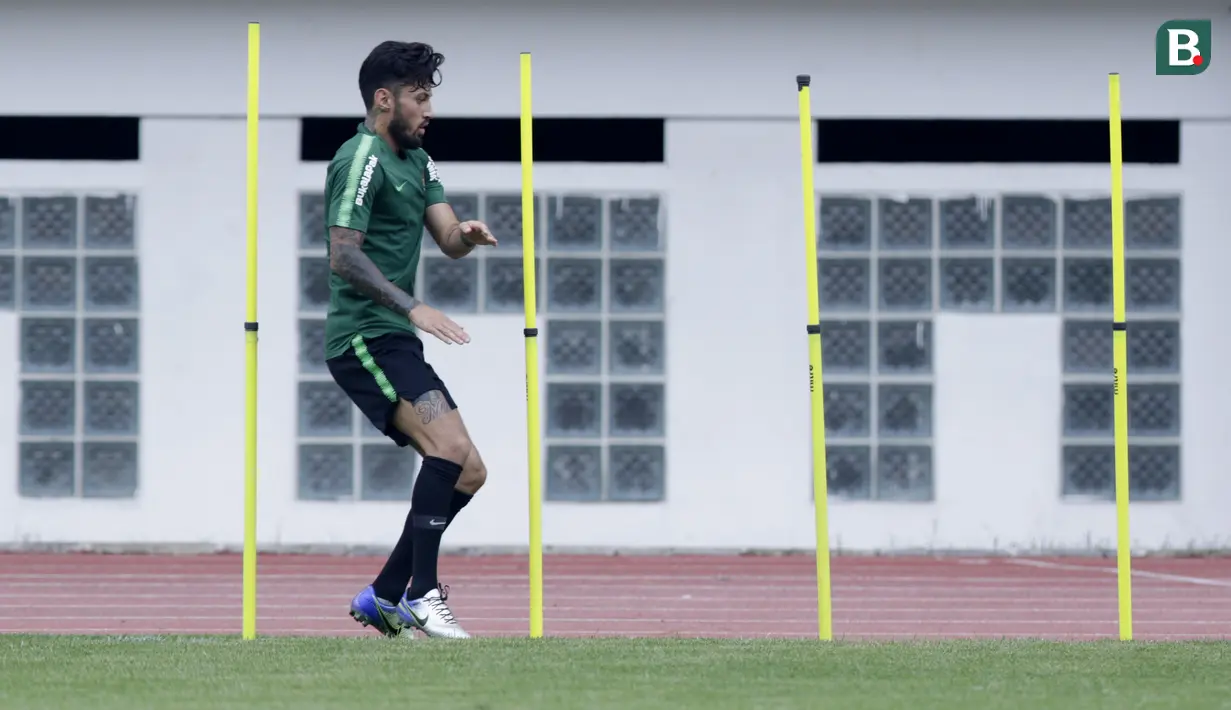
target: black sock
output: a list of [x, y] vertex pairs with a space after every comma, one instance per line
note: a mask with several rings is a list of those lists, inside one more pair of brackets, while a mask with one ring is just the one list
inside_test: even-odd
[[413, 508], [407, 515], [402, 533], [399, 539], [381, 571], [373, 583], [373, 587], [377, 597], [396, 604], [405, 591], [411, 577], [413, 560], [413, 529], [412, 524], [414, 512]]
[[[407, 516], [402, 534], [373, 585], [376, 594], [379, 598], [396, 603], [406, 590], [412, 574], [414, 553], [413, 538], [413, 518], [414, 514], [413, 509]], [[472, 500], [473, 495], [454, 489], [452, 496], [450, 510], [446, 529], [460, 510]]]
[[461, 474], [462, 465], [438, 457], [426, 456], [423, 460], [412, 494], [411, 535], [413, 542], [412, 580], [408, 596], [412, 599], [422, 598], [428, 591], [437, 587], [437, 564], [441, 537], [448, 523], [453, 505], [454, 488]]
[[474, 496], [455, 489], [452, 495], [450, 511], [447, 523], [451, 523], [461, 509], [463, 509], [471, 500]]

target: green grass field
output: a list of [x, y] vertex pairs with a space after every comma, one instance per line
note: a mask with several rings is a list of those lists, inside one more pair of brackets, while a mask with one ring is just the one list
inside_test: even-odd
[[1184, 709], [1231, 708], [1231, 643], [1055, 643], [1018, 641], [868, 644], [765, 640], [744, 641], [613, 639], [477, 639], [469, 642], [401, 641], [376, 638], [266, 638], [251, 642], [219, 637], [54, 637], [0, 635], [0, 708], [29, 710], [248, 709], [285, 708], [289, 710], [407, 708], [507, 709], [732, 708], [793, 708], [985, 710], [1028, 708]]

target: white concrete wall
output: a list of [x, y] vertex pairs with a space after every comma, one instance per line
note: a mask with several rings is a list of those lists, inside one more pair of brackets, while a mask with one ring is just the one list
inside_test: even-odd
[[[793, 76], [804, 71], [814, 74], [819, 115], [1104, 116], [1106, 74], [1117, 70], [1124, 76], [1126, 113], [1146, 116], [1227, 117], [1230, 98], [1212, 87], [1227, 80], [1217, 57], [1199, 81], [1154, 76], [1154, 32], [1162, 21], [1173, 18], [1215, 18], [1214, 47], [1231, 46], [1227, 7], [1221, 0], [1182, 0], [1162, 6], [1149, 0], [984, 3], [973, 0], [772, 0], [753, 7], [729, 0], [702, 3], [671, 0], [562, 4], [545, 0], [471, 0], [411, 6], [389, 0], [318, 0], [291, 5], [227, 0], [202, 5], [182, 0], [121, 0], [90, 11], [85, 3], [60, 0], [10, 8], [0, 29], [0, 57], [40, 71], [8, 72], [0, 80], [8, 112], [93, 112], [168, 115], [238, 115], [244, 111], [246, 21], [263, 23], [264, 110], [276, 115], [335, 114], [358, 107], [357, 68], [364, 55], [393, 28], [430, 41], [447, 53], [446, 82], [438, 92], [440, 108], [456, 115], [516, 114], [518, 103], [518, 52], [531, 51], [535, 57], [536, 107], [545, 114], [590, 114], [755, 117], [793, 112]], [[48, 90], [45, 78], [55, 66], [71, 66], [85, 56], [100, 78], [73, 92]]]
[[[1227, 166], [1231, 159], [1231, 89], [1218, 61], [1201, 77], [1153, 77], [1153, 32], [1164, 18], [1215, 17], [1215, 46], [1231, 46], [1224, 6], [1190, 1], [1165, 11], [1072, 9], [1037, 3], [995, 12], [955, 2], [923, 11], [908, 3], [777, 4], [761, 9], [660, 2], [574, 10], [474, 3], [414, 11], [406, 24], [449, 54], [437, 110], [443, 114], [516, 115], [518, 50], [535, 52], [535, 104], [542, 114], [669, 115], [666, 166], [538, 166], [539, 190], [656, 190], [668, 199], [668, 500], [658, 504], [545, 504], [544, 539], [547, 545], [802, 548], [812, 546], [804, 279], [794, 74], [812, 72], [817, 116], [1104, 116], [1106, 71], [1123, 72], [1125, 116], [1183, 116], [1183, 166], [1126, 169], [1127, 189], [1176, 191], [1184, 196], [1184, 476], [1181, 502], [1133, 506], [1133, 538], [1140, 547], [1223, 545], [1229, 538], [1231, 385], [1222, 375], [1228, 336], [1220, 326], [1231, 289], [1221, 267], [1231, 259]], [[320, 188], [324, 170], [297, 162], [298, 114], [354, 114], [359, 104], [354, 85], [359, 60], [381, 36], [354, 20], [360, 13], [408, 12], [371, 3], [284, 6], [129, 2], [98, 9], [60, 4], [17, 8], [0, 24], [0, 60], [40, 68], [0, 76], [7, 113], [123, 113], [144, 115], [140, 165], [70, 165], [0, 162], [0, 193], [81, 188], [137, 190], [143, 301], [141, 484], [133, 501], [27, 500], [16, 496], [17, 324], [11, 314], [0, 314], [0, 392], [0, 471], [0, 542], [238, 542], [242, 537], [244, 21], [261, 19], [265, 38], [260, 221], [260, 539], [266, 543], [391, 544], [405, 512], [401, 504], [300, 503], [295, 500], [297, 191]], [[936, 496], [932, 503], [832, 503], [832, 541], [843, 549], [1081, 547], [1114, 541], [1114, 510], [1106, 504], [1066, 504], [1059, 498], [1060, 316], [944, 316], [937, 323]], [[460, 401], [480, 403], [465, 412], [491, 470], [488, 487], [449, 531], [449, 545], [525, 545], [527, 518], [523, 359], [520, 316], [468, 318], [474, 344], [445, 354], [426, 346]], [[1107, 191], [1106, 167], [826, 167], [815, 171], [818, 190], [938, 194]], [[441, 165], [449, 189], [518, 189], [517, 165]], [[751, 417], [720, 383], [732, 372], [752, 373], [762, 411]], [[49, 89], [48, 77], [77, 73], [85, 56], [98, 79], [68, 91]], [[1017, 388], [1004, 388], [1002, 368], [1023, 368]], [[766, 514], [758, 525], [740, 525], [750, 510]]]

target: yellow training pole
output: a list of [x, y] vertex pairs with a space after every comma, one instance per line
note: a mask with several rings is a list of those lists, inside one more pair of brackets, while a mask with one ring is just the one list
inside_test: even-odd
[[1127, 364], [1124, 239], [1123, 167], [1122, 153], [1120, 77], [1118, 73], [1111, 73], [1109, 79], [1111, 189], [1113, 285], [1113, 374], [1115, 465], [1115, 487], [1117, 522], [1117, 560], [1120, 640], [1132, 640], [1132, 593], [1129, 515], [1128, 405], [1126, 376]]
[[540, 444], [539, 366], [537, 345], [535, 269], [535, 208], [533, 182], [533, 141], [531, 89], [531, 55], [527, 51], [520, 54], [520, 102], [522, 210], [523, 272], [525, 323], [524, 331], [527, 398], [527, 431], [529, 478], [529, 527], [530, 638], [540, 638], [543, 634], [543, 582], [541, 516], [542, 502]]
[[247, 300], [245, 328], [246, 362], [245, 450], [245, 490], [242, 606], [243, 610], [242, 635], [244, 639], [256, 639], [256, 591], [257, 558], [256, 551], [257, 482], [257, 356], [258, 334], [257, 311], [257, 262], [259, 79], [260, 24], [252, 21], [248, 26], [248, 48], [246, 169], [247, 211], [246, 219], [247, 233], [246, 257], [247, 263]]
[[810, 75], [796, 76], [799, 101], [799, 120], [805, 233], [808, 310], [807, 330], [809, 347], [809, 384], [811, 400], [812, 446], [818, 604], [818, 627], [820, 640], [832, 640], [832, 616], [828, 528], [826, 440], [822, 372], [822, 355], [819, 319], [819, 303], [816, 244], [816, 208], [810, 91]]

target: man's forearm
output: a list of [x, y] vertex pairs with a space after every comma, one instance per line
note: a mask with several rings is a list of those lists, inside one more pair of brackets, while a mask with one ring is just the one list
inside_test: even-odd
[[442, 252], [447, 256], [454, 259], [458, 259], [467, 255], [474, 249], [475, 245], [468, 243], [464, 238], [460, 223], [455, 223], [446, 233], [444, 238], [440, 241], [439, 245]]
[[332, 245], [330, 262], [331, 270], [345, 280], [361, 293], [383, 306], [401, 313], [406, 314], [420, 302], [390, 282], [362, 250], [359, 244], [339, 243], [336, 239]]

